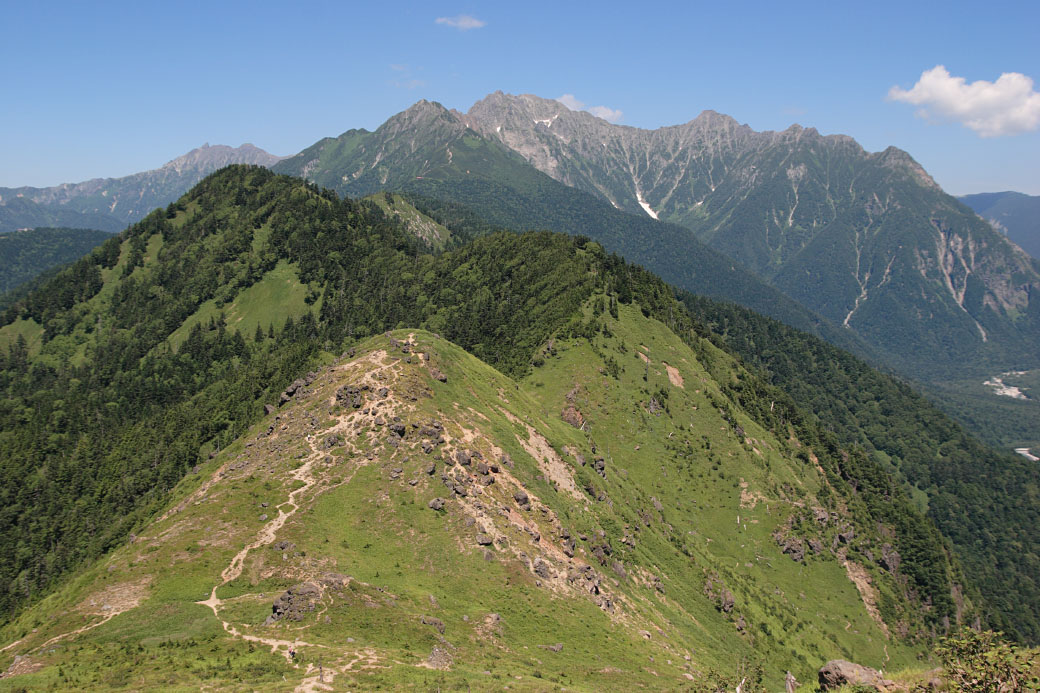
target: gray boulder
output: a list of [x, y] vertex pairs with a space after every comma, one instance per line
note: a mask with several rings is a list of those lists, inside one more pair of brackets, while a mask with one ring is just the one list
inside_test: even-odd
[[891, 681], [885, 680], [879, 671], [874, 669], [843, 660], [830, 660], [818, 671], [818, 679], [821, 691], [835, 690], [842, 686], [865, 687], [871, 687], [877, 691], [884, 691], [895, 684]]

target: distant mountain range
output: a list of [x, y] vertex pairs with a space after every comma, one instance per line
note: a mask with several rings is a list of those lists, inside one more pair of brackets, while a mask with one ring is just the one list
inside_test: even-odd
[[686, 124], [650, 130], [615, 125], [552, 100], [496, 92], [462, 113], [422, 100], [373, 131], [356, 129], [323, 139], [294, 156], [281, 159], [250, 145], [201, 147], [155, 170], [127, 177], [46, 188], [0, 189], [0, 230], [47, 225], [118, 230], [156, 206], [166, 206], [206, 174], [231, 162], [260, 164], [358, 198], [380, 191], [405, 192], [425, 213], [450, 204], [497, 228], [552, 229], [590, 237], [684, 290], [739, 303], [914, 378], [940, 383], [959, 378], [979, 380], [996, 372], [1040, 367], [1040, 265], [1009, 240], [1036, 199], [1012, 193], [965, 197], [962, 202], [983, 205], [1008, 229], [1006, 237], [943, 191], [907, 153], [894, 148], [871, 154], [846, 135], [824, 136], [796, 125], [782, 132], [757, 132], [725, 115], [708, 110]]
[[169, 162], [157, 169], [118, 178], [102, 178], [45, 188], [24, 187], [16, 188], [0, 188], [0, 232], [47, 226], [86, 228], [115, 232], [140, 219], [157, 207], [168, 205], [205, 176], [230, 164], [241, 163], [271, 166], [281, 159], [248, 143], [236, 148], [224, 145], [211, 146], [207, 144]]
[[[868, 154], [848, 136], [821, 136], [814, 130], [793, 126], [786, 131], [758, 133], [724, 115], [706, 111], [688, 124], [649, 131], [612, 124], [552, 100], [493, 93], [464, 114], [425, 101], [392, 118], [374, 132], [355, 130], [324, 140], [274, 166], [277, 171], [303, 176], [345, 194], [360, 195], [382, 189], [405, 190], [466, 204], [491, 221], [514, 228], [550, 228], [589, 235], [683, 288], [727, 297], [777, 318], [777, 289], [809, 311], [867, 345], [886, 362], [907, 372], [939, 377], [977, 367], [979, 373], [1000, 364], [1040, 365], [1037, 341], [1040, 330], [1040, 270], [1037, 263], [942, 190], [908, 154], [895, 148]], [[738, 261], [728, 265], [744, 276], [745, 286], [724, 285], [707, 269], [720, 266], [701, 243]], [[603, 205], [630, 215], [610, 222]], [[759, 275], [774, 291], [768, 294], [744, 267]], [[568, 192], [536, 175], [536, 171], [570, 188]]]
[[1004, 234], [1034, 258], [1040, 258], [1040, 196], [1032, 196], [1017, 192], [1000, 192], [996, 193], [982, 193], [962, 196], [958, 199], [988, 221], [996, 229]]
[[810, 310], [850, 329], [914, 369], [932, 368], [937, 359], [959, 363], [985, 355], [997, 358], [1038, 358], [1035, 345], [1021, 350], [1021, 341], [1038, 335], [1040, 305], [1030, 303], [1040, 287], [1038, 265], [947, 195], [907, 153], [891, 147], [880, 153], [867, 153], [849, 136], [821, 136], [816, 130], [795, 125], [783, 132], [756, 132], [727, 116], [707, 111], [688, 123], [650, 131], [615, 125], [552, 100], [493, 93], [458, 118], [486, 137], [499, 140], [553, 178], [602, 197], [620, 209], [683, 225], [712, 247], [741, 262]]

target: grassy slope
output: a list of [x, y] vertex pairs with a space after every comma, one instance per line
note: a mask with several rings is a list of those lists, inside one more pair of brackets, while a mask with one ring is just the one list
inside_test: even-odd
[[[813, 505], [822, 479], [791, 456], [790, 444], [773, 439], [738, 412], [749, 442], [737, 439], [712, 404], [722, 396], [692, 352], [662, 325], [623, 305], [619, 321], [609, 322], [614, 336], [587, 342], [557, 340], [551, 357], [519, 384], [448, 343], [421, 331], [415, 338], [449, 379], [434, 383], [418, 357], [394, 353], [383, 369], [323, 370], [312, 387], [316, 391], [268, 418], [178, 486], [170, 505], [176, 511], [142, 529], [134, 541], [110, 554], [0, 632], [5, 659], [28, 654], [21, 666], [43, 670], [0, 682], [0, 691], [13, 687], [194, 689], [207, 683], [224, 689], [279, 690], [304, 678], [307, 666], [321, 662], [339, 688], [412, 685], [450, 687], [595, 690], [634, 686], [657, 688], [708, 682], [714, 669], [733, 675], [744, 664], [762, 663], [768, 690], [777, 688], [787, 667], [805, 682], [824, 659], [843, 655], [876, 666], [910, 662], [913, 652], [882, 635], [838, 561], [826, 554], [799, 565], [781, 554], [770, 533], [804, 504]], [[427, 509], [430, 497], [450, 497], [438, 475], [427, 477], [413, 428], [399, 450], [382, 445], [384, 431], [365, 416], [359, 430], [347, 427], [347, 444], [322, 445], [337, 417], [354, 412], [327, 404], [338, 386], [365, 374], [391, 388], [390, 406], [407, 422], [444, 421], [450, 449], [464, 447], [496, 460], [502, 450], [513, 459], [483, 495], [449, 502], [445, 513]], [[219, 590], [225, 618], [243, 633], [314, 643], [300, 648], [298, 669], [264, 647], [228, 637], [203, 601], [230, 560], [301, 483], [290, 475], [311, 460], [307, 434], [322, 453], [311, 469], [317, 484], [300, 494], [301, 506], [275, 537], [296, 545], [281, 552], [264, 545], [247, 554], [241, 575]], [[576, 561], [593, 564], [616, 607], [612, 616], [558, 577], [538, 581], [523, 557], [545, 556], [558, 574], [565, 560], [559, 552], [561, 526], [589, 540], [578, 542]], [[261, 627], [273, 598], [295, 582], [332, 570], [355, 579], [342, 593], [327, 592], [324, 612], [306, 613], [302, 622]], [[576, 499], [546, 479], [544, 470], [521, 446], [529, 437], [526, 421], [550, 441], [579, 487], [591, 482], [606, 500]], [[730, 614], [717, 610], [704, 593], [706, 575], [716, 575], [732, 591], [737, 605]], [[589, 422], [587, 434], [562, 422], [559, 411], [576, 384], [575, 402]], [[141, 605], [77, 637], [46, 641], [120, 609], [138, 596]], [[447, 672], [418, 667], [436, 645], [450, 651], [455, 663]], [[473, 541], [479, 527], [508, 537], [487, 559]], [[607, 461], [605, 479], [576, 463], [568, 447], [592, 462], [591, 441]], [[524, 512], [511, 500], [513, 477], [536, 499], [534, 511]], [[649, 391], [666, 390], [669, 413], [654, 417], [645, 410]], [[615, 551], [604, 567], [590, 554], [601, 530]], [[620, 381], [600, 373], [608, 353], [621, 362]], [[361, 345], [356, 362], [389, 344], [380, 336]], [[684, 386], [671, 385], [660, 361], [676, 367]], [[420, 621], [424, 614], [445, 622], [445, 636]], [[640, 344], [650, 348], [650, 369], [635, 353]], [[538, 528], [538, 543], [519, 526]], [[558, 653], [537, 646], [564, 643]], [[492, 612], [502, 616], [498, 625], [485, 621]], [[394, 467], [403, 469], [399, 481], [388, 477]], [[734, 626], [743, 617], [745, 635]]]
[[240, 292], [231, 303], [218, 307], [216, 299], [209, 299], [202, 306], [168, 337], [169, 346], [176, 348], [186, 339], [195, 324], [205, 325], [212, 319], [216, 320], [223, 313], [229, 330], [236, 330], [251, 339], [258, 325], [266, 332], [269, 326], [280, 329], [288, 316], [297, 319], [309, 310], [315, 313], [320, 311], [320, 298], [312, 306], [306, 303], [308, 288], [299, 279], [295, 266], [280, 260], [274, 269], [266, 273], [261, 280]]
[[418, 237], [431, 249], [437, 251], [443, 249], [452, 236], [451, 231], [422, 212], [400, 195], [375, 194], [367, 197], [386, 213], [388, 217], [398, 219], [408, 231]]

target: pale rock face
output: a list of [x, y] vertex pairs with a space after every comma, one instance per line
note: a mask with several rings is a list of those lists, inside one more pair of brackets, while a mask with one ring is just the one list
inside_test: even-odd
[[[1040, 290], [1040, 275], [1027, 255], [957, 204], [908, 153], [893, 147], [871, 154], [845, 135], [824, 135], [796, 124], [781, 132], [756, 132], [727, 116], [707, 110], [688, 123], [650, 130], [612, 124], [583, 111], [571, 111], [560, 102], [529, 95], [513, 96], [497, 92], [476, 103], [461, 119], [472, 129], [509, 147], [538, 169], [561, 182], [602, 197], [621, 210], [683, 225], [713, 247], [735, 258], [808, 307], [851, 329], [874, 331], [883, 342], [882, 306], [905, 300], [908, 291], [921, 297], [922, 314], [959, 324], [957, 339], [987, 343], [993, 321], [1008, 322], [1028, 308], [1030, 295]], [[968, 287], [982, 288], [982, 297], [975, 301]]]

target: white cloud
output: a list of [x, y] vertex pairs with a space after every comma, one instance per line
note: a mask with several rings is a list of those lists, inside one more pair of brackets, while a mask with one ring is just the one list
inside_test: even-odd
[[923, 73], [917, 83], [909, 91], [893, 86], [889, 91], [887, 98], [923, 107], [916, 113], [921, 117], [954, 120], [973, 130], [983, 137], [991, 137], [1020, 134], [1040, 129], [1040, 93], [1033, 90], [1033, 79], [1021, 73], [1004, 73], [994, 82], [981, 80], [968, 84], [964, 78], [951, 76], [944, 66], [940, 65]]
[[584, 110], [595, 116], [613, 123], [619, 122], [623, 116], [623, 112], [617, 109], [613, 109], [603, 105], [586, 107], [584, 103], [576, 98], [573, 94], [568, 93], [554, 99], [573, 111]]
[[449, 26], [457, 29], [461, 31], [466, 31], [481, 28], [486, 26], [486, 22], [469, 15], [459, 15], [452, 17], [439, 17], [434, 21], [438, 24]]
[[565, 94], [555, 99], [559, 102], [566, 106], [569, 110], [576, 111], [581, 110], [585, 104], [577, 99], [573, 94]]
[[623, 115], [623, 111], [603, 106], [595, 106], [587, 108], [588, 112], [595, 116], [608, 121], [612, 123], [616, 123], [620, 121]]

